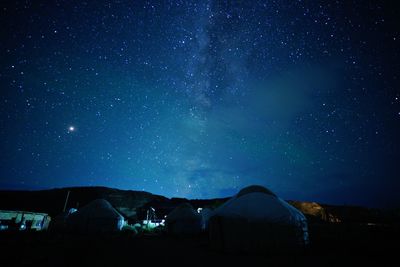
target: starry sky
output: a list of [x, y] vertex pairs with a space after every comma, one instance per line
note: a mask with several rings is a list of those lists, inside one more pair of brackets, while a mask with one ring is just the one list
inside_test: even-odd
[[172, 1], [60, 1], [6, 1], [0, 2], [0, 189], [41, 189], [69, 186], [105, 186], [123, 189], [143, 190], [169, 197], [206, 198], [231, 196], [244, 186], [258, 184], [266, 186], [283, 198], [335, 204], [378, 206], [399, 206], [400, 120], [399, 60], [400, 24], [398, 17], [400, 10], [395, 1], [239, 1], [208, 1], [204, 0]]

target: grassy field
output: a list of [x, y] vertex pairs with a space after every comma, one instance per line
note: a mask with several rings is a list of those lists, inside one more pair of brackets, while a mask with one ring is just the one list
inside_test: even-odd
[[398, 266], [396, 259], [398, 252], [397, 245], [400, 235], [398, 226], [379, 226], [332, 224], [323, 224], [310, 226], [310, 235], [311, 243], [308, 248], [294, 251], [279, 249], [261, 254], [243, 253], [227, 253], [220, 251], [214, 251], [209, 248], [207, 235], [191, 237], [173, 237], [165, 235], [140, 235], [134, 236], [128, 232], [109, 235], [80, 235], [62, 234], [42, 232], [28, 233], [19, 232], [15, 233], [8, 232], [0, 233], [0, 251], [1, 259], [0, 266], [138, 266], [230, 266], [354, 266]]

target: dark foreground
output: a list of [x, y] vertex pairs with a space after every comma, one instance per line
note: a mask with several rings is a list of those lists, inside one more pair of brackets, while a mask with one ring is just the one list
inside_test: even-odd
[[226, 253], [210, 249], [207, 235], [192, 237], [172, 237], [165, 235], [152, 236], [148, 235], [135, 236], [124, 232], [112, 235], [77, 235], [40, 232], [34, 233], [5, 233], [0, 233], [0, 251], [1, 259], [0, 266], [133, 266], [137, 265], [156, 266], [279, 266], [398, 266], [396, 259], [398, 253], [399, 227], [389, 226], [331, 225], [314, 226], [310, 233], [311, 243], [308, 248], [296, 251], [284, 249], [280, 249], [273, 251], [267, 251], [263, 254], [243, 253]]

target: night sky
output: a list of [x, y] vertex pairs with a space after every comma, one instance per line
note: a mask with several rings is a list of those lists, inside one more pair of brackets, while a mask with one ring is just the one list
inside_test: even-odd
[[206, 198], [230, 196], [246, 185], [257, 184], [266, 186], [283, 198], [328, 203], [391, 207], [400, 205], [400, 139], [400, 101], [399, 78], [400, 10], [393, 1], [171, 1], [0, 1], [0, 189], [41, 189], [70, 186], [105, 186], [123, 189], [143, 190], [169, 197]]

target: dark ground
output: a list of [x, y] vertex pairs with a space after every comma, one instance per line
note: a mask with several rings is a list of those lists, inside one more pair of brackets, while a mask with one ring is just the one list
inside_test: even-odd
[[129, 233], [124, 232], [112, 235], [82, 235], [60, 234], [44, 232], [28, 233], [19, 232], [15, 233], [5, 232], [0, 234], [0, 251], [1, 259], [0, 266], [133, 266], [137, 265], [148, 266], [281, 266], [398, 266], [396, 259], [398, 255], [399, 226], [369, 226], [334, 224], [322, 224], [310, 227], [311, 244], [308, 248], [301, 251], [288, 251], [283, 249], [255, 255], [247, 253], [226, 253], [218, 251], [214, 251], [209, 248], [207, 235], [187, 238], [170, 237], [165, 235], [157, 236], [133, 236]]

